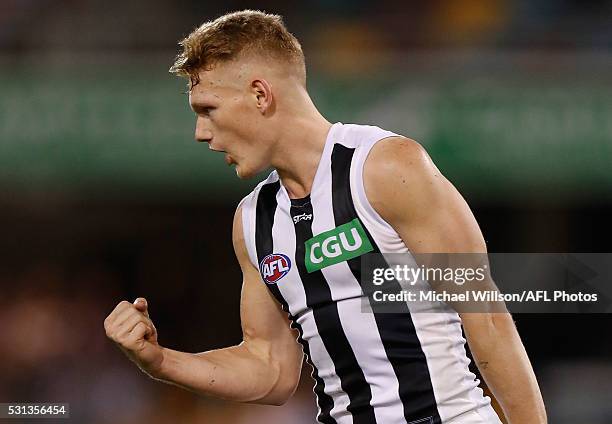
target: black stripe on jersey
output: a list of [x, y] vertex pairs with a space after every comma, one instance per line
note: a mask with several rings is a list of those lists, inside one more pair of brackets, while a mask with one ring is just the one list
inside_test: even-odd
[[318, 375], [318, 370], [312, 361], [308, 343], [303, 338], [303, 330], [300, 324], [295, 321], [294, 317], [290, 315], [291, 320], [292, 322], [291, 327], [296, 329], [299, 333], [298, 342], [302, 345], [306, 358], [307, 363], [312, 367], [312, 371], [311, 375], [315, 382], [314, 392], [317, 397], [317, 401], [320, 411], [319, 415], [317, 417], [317, 421], [323, 424], [337, 424], [335, 419], [330, 414], [334, 404], [332, 397], [323, 391], [325, 386], [323, 379]]
[[[276, 195], [280, 188], [280, 181], [264, 185], [260, 190], [257, 201], [256, 210], [256, 215], [255, 238], [258, 264], [269, 254], [273, 253], [273, 244], [272, 229], [274, 222], [274, 217], [277, 207]], [[311, 359], [308, 343], [303, 338], [303, 329], [293, 316], [289, 312], [289, 308], [287, 303], [280, 292], [276, 284], [265, 284], [285, 311], [289, 313], [289, 317], [291, 321], [291, 327], [297, 330], [299, 334], [298, 341], [302, 346], [306, 356], [306, 360], [313, 369], [312, 376], [315, 381], [314, 391], [317, 396], [317, 401], [321, 412], [317, 418], [320, 423], [327, 424], [337, 424], [330, 414], [333, 407], [333, 400], [324, 390], [325, 385], [323, 379], [318, 375], [318, 371]]]
[[[277, 206], [276, 195], [280, 188], [280, 181], [262, 185], [257, 199], [256, 212], [255, 238], [257, 255], [258, 270], [261, 274], [260, 265], [262, 260], [268, 255], [273, 253], [273, 244], [272, 229]], [[281, 294], [276, 284], [265, 284], [269, 289], [285, 311], [289, 312], [288, 304]]]
[[[432, 386], [425, 355], [422, 349], [407, 305], [401, 304], [404, 310], [400, 313], [376, 313], [376, 305], [372, 305], [373, 313], [385, 351], [398, 379], [399, 385], [399, 394], [403, 404], [405, 420], [409, 422], [432, 416], [435, 424], [441, 422]], [[332, 197], [335, 225], [339, 226], [358, 217], [351, 194], [350, 171], [354, 150], [339, 144], [334, 144], [331, 161], [332, 177]], [[347, 261], [350, 269], [355, 278], [361, 285], [361, 258], [357, 257]], [[387, 269], [388, 265], [367, 228], [362, 222], [363, 227], [374, 248], [374, 252], [381, 263], [374, 266]], [[401, 289], [399, 284], [396, 280], [386, 283], [397, 285], [392, 290], [398, 293]]]
[[[296, 238], [296, 245], [295, 260], [306, 296], [307, 306], [312, 309], [318, 333], [334, 365], [336, 373], [340, 379], [342, 388], [349, 398], [347, 409], [353, 417], [353, 424], [372, 424], [376, 423], [374, 411], [370, 403], [372, 398], [371, 389], [358, 363], [352, 348], [342, 327], [337, 305], [332, 299], [331, 290], [321, 270], [309, 273], [305, 266], [305, 242], [313, 237], [311, 224], [312, 220], [301, 220], [295, 224]], [[292, 205], [291, 210], [292, 217], [305, 213], [312, 214], [314, 219], [312, 204], [308, 202], [300, 206]]]

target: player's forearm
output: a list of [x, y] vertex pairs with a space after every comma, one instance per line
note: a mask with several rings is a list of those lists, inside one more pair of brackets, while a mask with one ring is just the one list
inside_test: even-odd
[[486, 319], [476, 318], [478, 314], [462, 316], [466, 333], [472, 353], [479, 369], [488, 386], [502, 408], [507, 419], [510, 424], [543, 424], [547, 422], [545, 408], [534, 372], [510, 314], [485, 314]]
[[286, 400], [287, 396], [280, 381], [280, 365], [271, 358], [267, 358], [263, 355], [255, 354], [244, 343], [237, 346], [195, 354], [182, 352], [164, 348], [164, 358], [159, 370], [150, 375], [156, 379], [179, 386], [203, 395], [207, 395], [227, 400], [268, 404], [283, 404]]

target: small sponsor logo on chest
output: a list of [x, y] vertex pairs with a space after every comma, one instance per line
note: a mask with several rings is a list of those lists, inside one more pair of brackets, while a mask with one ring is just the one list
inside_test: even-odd
[[294, 225], [302, 221], [312, 220], [312, 214], [308, 214], [304, 213], [299, 215], [293, 216]]
[[372, 245], [360, 221], [357, 218], [347, 223], [339, 226], [331, 230], [318, 234], [305, 242], [305, 264], [306, 270], [310, 273], [335, 264], [357, 257], [374, 250]]

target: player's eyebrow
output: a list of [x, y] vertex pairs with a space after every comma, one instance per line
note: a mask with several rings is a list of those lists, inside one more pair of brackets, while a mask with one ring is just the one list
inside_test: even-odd
[[214, 105], [209, 101], [205, 100], [201, 100], [199, 101], [192, 101], [190, 102], [190, 106], [193, 111], [197, 113], [199, 112], [203, 112], [207, 109], [214, 107]]
[[204, 93], [200, 92], [197, 97], [192, 95], [190, 98], [190, 103], [195, 107], [207, 107], [214, 106], [221, 99], [219, 95], [209, 92]]

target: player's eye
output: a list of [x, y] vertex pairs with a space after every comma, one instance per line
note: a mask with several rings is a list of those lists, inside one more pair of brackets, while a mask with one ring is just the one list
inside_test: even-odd
[[205, 107], [201, 109], [201, 114], [205, 116], [210, 116], [211, 112], [216, 108], [212, 107]]

